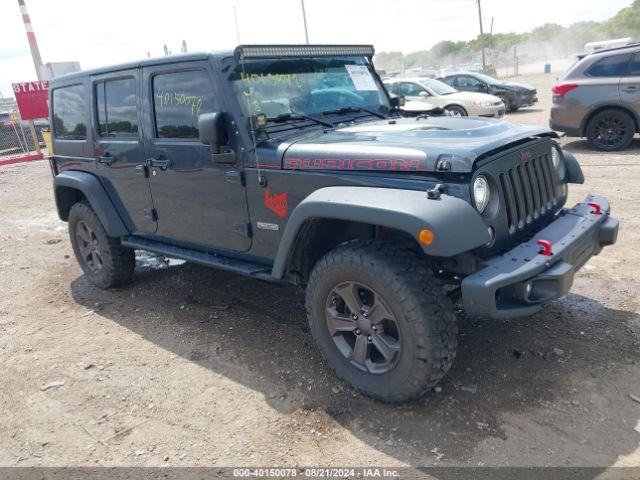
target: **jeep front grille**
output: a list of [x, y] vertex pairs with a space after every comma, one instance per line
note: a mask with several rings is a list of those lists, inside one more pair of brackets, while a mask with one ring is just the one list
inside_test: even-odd
[[499, 185], [503, 194], [508, 226], [510, 235], [518, 232], [549, 212], [554, 211], [562, 196], [549, 154], [544, 153], [527, 160], [521, 161], [516, 165], [498, 174]]

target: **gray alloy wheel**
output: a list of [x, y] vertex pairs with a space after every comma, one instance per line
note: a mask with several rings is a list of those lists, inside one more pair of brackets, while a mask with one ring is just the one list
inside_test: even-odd
[[328, 329], [337, 348], [350, 363], [360, 370], [374, 374], [379, 374], [387, 372], [393, 368], [399, 359], [401, 351], [401, 342], [400, 333], [396, 319], [384, 298], [367, 285], [357, 282], [347, 281], [336, 285], [329, 293], [326, 304], [325, 315]]
[[81, 258], [92, 272], [97, 273], [103, 268], [103, 262], [101, 254], [99, 241], [95, 233], [87, 223], [81, 220], [76, 223], [75, 230], [76, 241], [81, 254]]

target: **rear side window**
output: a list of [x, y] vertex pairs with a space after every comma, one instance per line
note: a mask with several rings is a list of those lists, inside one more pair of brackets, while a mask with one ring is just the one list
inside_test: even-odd
[[138, 127], [136, 101], [136, 87], [134, 78], [127, 78], [97, 83], [96, 90], [98, 129], [101, 137], [129, 138], [138, 136]]
[[587, 69], [586, 74], [593, 77], [619, 77], [624, 75], [626, 66], [630, 56], [629, 54], [623, 54], [621, 55], [614, 55], [600, 59]]
[[218, 111], [217, 103], [213, 94], [211, 81], [207, 73], [202, 70], [178, 72], [156, 75], [153, 79], [153, 87], [156, 130], [156, 137], [163, 138], [194, 139], [199, 137], [198, 122], [199, 115]]
[[83, 84], [55, 89], [52, 94], [53, 108], [53, 132], [55, 138], [65, 140], [85, 140], [87, 135], [87, 123], [85, 117], [86, 96]]
[[640, 52], [635, 54], [634, 54], [631, 60], [628, 65], [627, 71], [627, 75], [634, 76], [640, 76]]

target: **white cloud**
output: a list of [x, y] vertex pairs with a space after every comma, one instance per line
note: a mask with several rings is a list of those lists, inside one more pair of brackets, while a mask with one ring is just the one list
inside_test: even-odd
[[[182, 0], [178, 2], [111, 0], [104, 2], [85, 0], [26, 0], [28, 8], [44, 62], [78, 61], [86, 68], [144, 58], [149, 51], [153, 57], [161, 54], [165, 42], [173, 52], [179, 52], [182, 40], [186, 40], [190, 51], [230, 49], [237, 43], [232, 6], [237, 7], [242, 43], [304, 43], [304, 34], [299, 0]], [[311, 43], [373, 43], [378, 51], [397, 50], [408, 52], [425, 49], [442, 40], [467, 40], [479, 34], [476, 0], [305, 0]], [[566, 25], [582, 20], [600, 20], [612, 16], [621, 8], [630, 4], [630, 0], [537, 0], [534, 7], [531, 3], [514, 0], [483, 0], [483, 14], [487, 27], [494, 16], [494, 32], [525, 31], [549, 21]], [[0, 47], [0, 91], [7, 96], [10, 92], [10, 83], [36, 79], [17, 0], [0, 2], [0, 29], [5, 47]]]

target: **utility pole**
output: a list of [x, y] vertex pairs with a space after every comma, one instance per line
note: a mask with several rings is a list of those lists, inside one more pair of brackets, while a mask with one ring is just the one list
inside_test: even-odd
[[304, 0], [301, 0], [302, 15], [303, 15], [304, 26], [305, 34], [306, 44], [309, 44], [309, 38], [308, 34], [307, 21]]
[[36, 39], [30, 19], [24, 0], [18, 0], [30, 48], [35, 68], [38, 81], [42, 81], [41, 72], [43, 66], [41, 57]]
[[241, 43], [240, 36], [240, 32], [238, 19], [236, 6], [233, 6], [233, 10], [234, 14], [235, 25], [237, 37], [237, 41], [240, 46]]
[[485, 51], [483, 31], [482, 15], [481, 6], [481, 0], [477, 0], [479, 20], [480, 30], [481, 49], [482, 53], [482, 57], [483, 73], [486, 73], [486, 62]]

